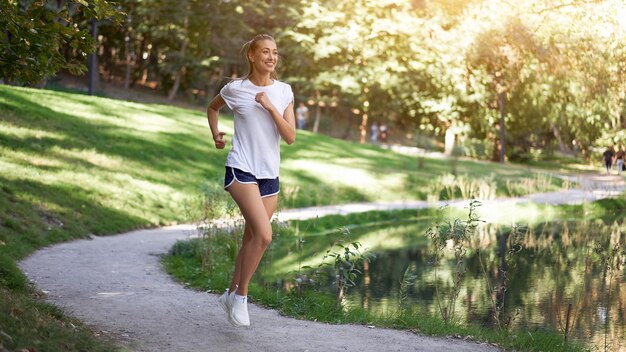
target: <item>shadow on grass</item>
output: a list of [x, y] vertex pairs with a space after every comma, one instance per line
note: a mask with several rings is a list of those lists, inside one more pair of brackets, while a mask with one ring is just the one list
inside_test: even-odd
[[[53, 131], [63, 135], [63, 138], [35, 137], [22, 138], [0, 133], [0, 141], [9, 148], [37, 155], [48, 155], [89, 168], [93, 166], [103, 168], [78, 158], [73, 158], [53, 153], [51, 149], [55, 147], [67, 150], [78, 149], [94, 150], [101, 154], [117, 156], [136, 163], [146, 170], [154, 170], [160, 173], [181, 170], [192, 170], [197, 179], [214, 177], [222, 173], [221, 165], [227, 153], [213, 149], [203, 132], [198, 134], [174, 132], [146, 133], [145, 138], [122, 127], [87, 119], [83, 117], [55, 111], [34, 100], [12, 90], [3, 90], [4, 100], [0, 100], [0, 111], [11, 112], [2, 118], [16, 126], [36, 130]], [[87, 104], [98, 106], [104, 115], [108, 114], [105, 107], [94, 103], [92, 97], [68, 95], [72, 100], [83, 101]], [[180, 186], [188, 186], [189, 174], [178, 181]], [[167, 180], [161, 179], [160, 182], [167, 183]], [[135, 170], [141, 175], [141, 170]], [[169, 116], [174, 117], [173, 111]]]
[[51, 244], [78, 238], [84, 238], [90, 234], [105, 235], [152, 225], [148, 220], [128, 214], [124, 211], [103, 206], [86, 190], [76, 186], [68, 185], [53, 185], [27, 180], [0, 178], [0, 240], [5, 243], [0, 249], [0, 253], [8, 254], [15, 259], [19, 259], [36, 249]]
[[281, 192], [280, 205], [284, 208], [294, 208], [310, 206], [316, 206], [337, 204], [355, 202], [363, 202], [371, 200], [356, 187], [354, 187], [324, 182], [324, 174], [315, 174], [315, 171], [289, 170], [288, 173], [291, 178], [298, 180], [294, 183], [286, 182], [281, 182]]

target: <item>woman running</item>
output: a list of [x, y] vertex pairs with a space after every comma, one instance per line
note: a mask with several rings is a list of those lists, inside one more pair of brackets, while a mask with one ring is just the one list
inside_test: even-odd
[[227, 84], [211, 102], [207, 110], [208, 120], [216, 148], [222, 149], [226, 146], [225, 133], [220, 131], [218, 125], [219, 110], [226, 104], [234, 112], [234, 132], [231, 149], [227, 156], [224, 188], [228, 191], [238, 206], [245, 220], [245, 226], [242, 244], [236, 259], [234, 275], [230, 286], [219, 299], [219, 303], [228, 315], [229, 322], [235, 326], [250, 326], [247, 304], [248, 284], [272, 238], [272, 229], [270, 220], [277, 207], [279, 188], [280, 138], [288, 144], [295, 142], [296, 132], [293, 105], [294, 96], [290, 85], [277, 80], [275, 71], [279, 58], [276, 42], [270, 35], [261, 34], [244, 44], [242, 51], [247, 59], [249, 67], [248, 75]]

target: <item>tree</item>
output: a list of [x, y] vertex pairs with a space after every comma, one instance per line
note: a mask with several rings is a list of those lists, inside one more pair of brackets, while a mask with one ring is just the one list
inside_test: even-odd
[[592, 3], [580, 1], [571, 6], [535, 11], [550, 21], [550, 26], [538, 25], [537, 34], [541, 36], [551, 52], [549, 64], [546, 68], [546, 83], [551, 87], [549, 95], [552, 111], [548, 116], [548, 121], [553, 130], [563, 141], [563, 145], [574, 145], [588, 157], [593, 146], [599, 142], [608, 143], [623, 128], [626, 90], [626, 30], [623, 25], [623, 19], [626, 14], [626, 4], [620, 1], [612, 0]]
[[[322, 1], [306, 1], [298, 15], [300, 19], [297, 25], [286, 31], [284, 38], [290, 41], [289, 50], [290, 63], [287, 71], [291, 74], [288, 78], [317, 102], [317, 117], [321, 105], [331, 105], [341, 99], [339, 104], [360, 115], [360, 140], [364, 143], [367, 123], [372, 115], [383, 121], [394, 116], [398, 118], [405, 110], [402, 105], [408, 102], [402, 100], [416, 96], [406, 93], [410, 88], [422, 84], [422, 78], [430, 79], [430, 73], [421, 74], [420, 70], [433, 55], [414, 55], [428, 52], [429, 48], [423, 49], [423, 40], [429, 37], [430, 27], [427, 22], [416, 16], [416, 10], [407, 1], [375, 0], [362, 0], [351, 2], [326, 0]], [[409, 87], [397, 88], [403, 83], [411, 83], [419, 79]]]
[[245, 63], [238, 54], [241, 45], [252, 36], [253, 31], [248, 23], [253, 21], [260, 31], [265, 31], [266, 24], [262, 24], [257, 18], [261, 17], [259, 11], [265, 11], [269, 8], [255, 5], [255, 1], [187, 0], [183, 1], [167, 0], [121, 0], [120, 5], [128, 15], [125, 27], [102, 28], [103, 37], [101, 43], [103, 47], [101, 61], [105, 67], [106, 75], [120, 77], [120, 62], [124, 63], [125, 72], [123, 76], [127, 86], [131, 86], [139, 80], [144, 83], [148, 80], [158, 83], [158, 88], [172, 99], [181, 92], [213, 97], [225, 79], [234, 75], [238, 76], [243, 72]]
[[[50, 1], [43, 0], [31, 1], [9, 0], [0, 2], [0, 26], [4, 32], [3, 46], [0, 52], [0, 78], [8, 83], [35, 85], [63, 69], [76, 74], [85, 72], [85, 55], [94, 50], [94, 44], [85, 21], [92, 18], [101, 19], [119, 19], [119, 14], [110, 2], [105, 0], [72, 0]], [[75, 54], [71, 56], [63, 54], [63, 48], [69, 48]]]
[[[623, 57], [624, 30], [619, 25], [620, 14], [626, 14], [625, 4], [615, 1], [567, 1], [553, 0], [540, 3], [524, 1], [502, 6], [501, 2], [488, 0], [473, 7], [459, 27], [465, 27], [465, 34], [475, 39], [467, 49], [467, 61], [471, 70], [473, 89], [482, 90], [488, 86], [486, 101], [494, 111], [476, 115], [475, 127], [483, 115], [486, 134], [492, 138], [497, 134], [488, 131], [498, 125], [509, 129], [508, 138], [501, 138], [493, 155], [502, 160], [505, 144], [512, 146], [513, 154], [528, 153], [532, 148], [551, 149], [554, 139], [560, 150], [568, 151], [573, 142], [584, 152], [591, 146], [602, 128], [613, 129], [618, 127], [623, 109], [624, 75], [620, 58]], [[495, 116], [495, 108], [503, 108], [505, 103], [508, 108], [500, 114], [499, 124]]]
[[[497, 24], [484, 30], [476, 35], [472, 46], [468, 52], [468, 65], [476, 77], [484, 84], [490, 86], [492, 107], [497, 108], [499, 112], [499, 118], [491, 124], [498, 125], [499, 134], [498, 143], [494, 143], [493, 159], [503, 163], [505, 156], [505, 121], [506, 115], [505, 106], [508, 96], [522, 83], [538, 72], [534, 70], [524, 70], [537, 59], [540, 49], [531, 31], [517, 16], [509, 16], [503, 20], [499, 19]], [[481, 14], [493, 9], [493, 7], [479, 9]]]

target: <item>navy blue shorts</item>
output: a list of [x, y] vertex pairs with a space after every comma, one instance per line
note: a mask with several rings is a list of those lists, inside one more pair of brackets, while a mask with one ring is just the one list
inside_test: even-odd
[[261, 195], [261, 197], [267, 197], [275, 195], [279, 193], [279, 178], [271, 179], [260, 179], [256, 178], [253, 174], [243, 171], [239, 169], [226, 166], [226, 169], [224, 181], [224, 189], [226, 190], [232, 183], [236, 181], [243, 184], [257, 184]]

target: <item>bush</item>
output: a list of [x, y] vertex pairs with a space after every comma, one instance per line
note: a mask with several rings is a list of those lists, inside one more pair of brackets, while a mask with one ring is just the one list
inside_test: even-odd
[[484, 139], [466, 138], [461, 141], [459, 146], [462, 155], [476, 159], [485, 160], [490, 160], [492, 151], [494, 147], [494, 142]]

